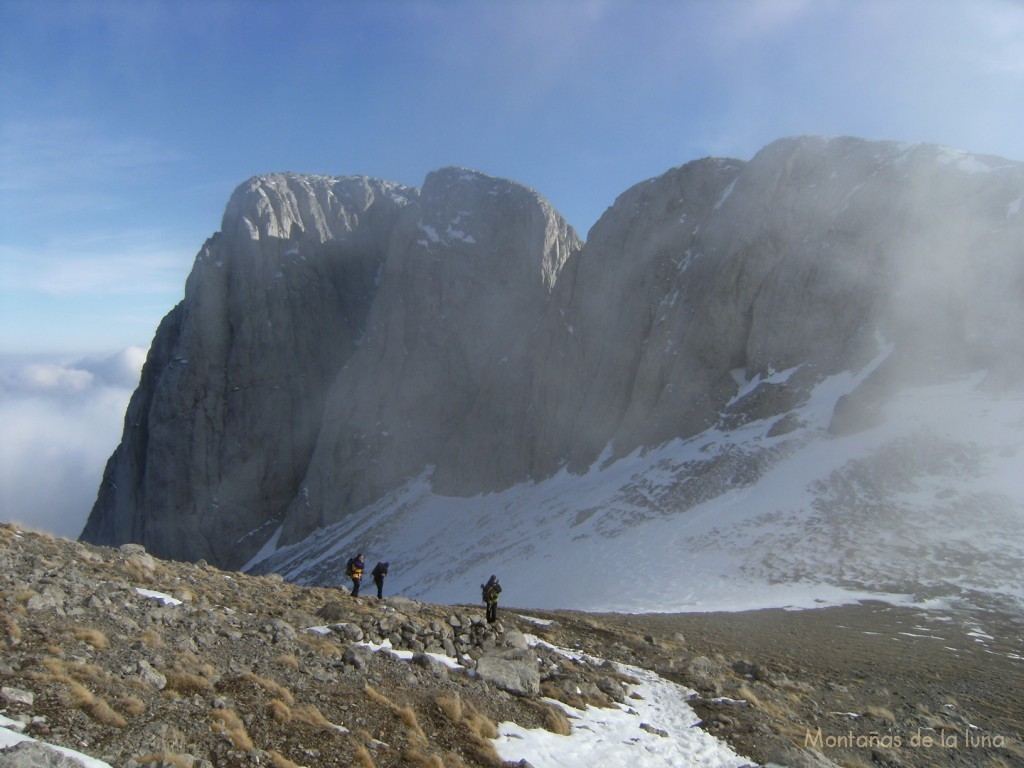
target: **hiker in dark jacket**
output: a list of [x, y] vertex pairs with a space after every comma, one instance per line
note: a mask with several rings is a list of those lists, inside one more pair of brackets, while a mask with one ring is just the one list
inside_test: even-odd
[[486, 584], [481, 585], [483, 601], [486, 605], [486, 618], [488, 623], [493, 623], [497, 621], [497, 611], [498, 597], [502, 590], [496, 575], [492, 575]]
[[383, 584], [385, 576], [388, 574], [389, 562], [378, 562], [375, 566], [371, 573], [377, 590], [377, 598], [382, 599]]
[[350, 558], [346, 566], [346, 574], [352, 581], [352, 585], [351, 596], [358, 596], [365, 563], [363, 554], [359, 553], [354, 558]]

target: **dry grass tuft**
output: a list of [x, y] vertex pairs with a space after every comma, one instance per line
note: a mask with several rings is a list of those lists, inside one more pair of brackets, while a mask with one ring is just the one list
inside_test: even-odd
[[571, 732], [571, 725], [564, 711], [559, 707], [549, 704], [541, 703], [540, 706], [543, 717], [543, 725], [545, 729], [557, 735], [565, 736], [569, 736]]
[[362, 744], [357, 744], [354, 751], [355, 757], [359, 765], [363, 768], [377, 768], [376, 764], [366, 747]]
[[424, 754], [414, 749], [408, 749], [402, 752], [403, 763], [424, 768], [445, 768], [444, 764], [439, 756], [431, 754], [430, 755]]
[[93, 719], [104, 724], [119, 728], [127, 727], [127, 720], [111, 708], [105, 700], [96, 696], [81, 684], [72, 681], [69, 686], [70, 690], [69, 695], [71, 704], [75, 707], [84, 711]]
[[110, 646], [110, 642], [106, 635], [100, 630], [93, 628], [72, 628], [71, 633], [75, 640], [84, 642], [91, 646], [97, 650], [107, 650]]
[[746, 685], [741, 685], [737, 692], [738, 697], [748, 702], [752, 706], [758, 708], [762, 707], [762, 702], [755, 692]]
[[131, 717], [138, 717], [144, 714], [147, 710], [145, 703], [140, 699], [134, 696], [123, 695], [116, 699], [116, 703], [120, 711]]
[[275, 751], [270, 751], [269, 753], [272, 765], [276, 768], [305, 768], [292, 761]]
[[210, 691], [213, 687], [212, 682], [203, 676], [177, 670], [172, 670], [164, 673], [166, 681], [165, 691], [173, 692], [185, 695]]
[[541, 694], [543, 697], [553, 699], [575, 709], [582, 710], [586, 709], [587, 703], [582, 696], [569, 693], [562, 688], [550, 682], [543, 682], [541, 685]]
[[744, 684], [739, 687], [738, 692], [738, 696], [747, 701], [753, 707], [778, 719], [785, 720], [793, 717], [793, 712], [788, 706], [775, 702], [760, 698], [748, 685]]
[[140, 634], [139, 639], [143, 646], [149, 649], [154, 650], [162, 648], [164, 644], [161, 635], [157, 632], [153, 630], [145, 630]]
[[[464, 728], [469, 741], [468, 756], [475, 762], [484, 766], [501, 766], [502, 762], [491, 741], [499, 735], [497, 725], [489, 718], [480, 712], [469, 702], [463, 702], [459, 695], [457, 693], [450, 695], [441, 695], [435, 698], [435, 704], [448, 719]], [[461, 758], [453, 754], [448, 756], [447, 760], [453, 767], [462, 763]]]
[[447, 718], [457, 724], [463, 720], [463, 711], [461, 699], [457, 693], [453, 695], [440, 695], [434, 700], [438, 707]]
[[488, 741], [497, 737], [498, 733], [497, 724], [487, 716], [480, 712], [470, 703], [466, 702], [463, 706], [464, 713], [464, 720], [470, 728], [471, 732], [481, 739]]
[[234, 748], [246, 752], [252, 751], [254, 745], [237, 713], [229, 709], [216, 709], [211, 714], [213, 721], [213, 730], [218, 733], [223, 733], [229, 738]]
[[242, 675], [242, 678], [252, 683], [273, 695], [278, 697], [290, 706], [294, 703], [294, 696], [286, 687], [272, 680], [257, 675], [251, 672], [247, 672]]
[[206, 662], [194, 653], [190, 651], [186, 651], [182, 653], [178, 653], [177, 669], [195, 673], [211, 680], [217, 676], [217, 670], [212, 664]]
[[932, 717], [926, 719], [925, 723], [926, 727], [933, 729], [940, 732], [945, 731], [954, 732], [959, 734], [963, 734], [962, 729], [956, 724], [938, 717]]
[[415, 713], [410, 706], [402, 706], [395, 703], [368, 684], [364, 686], [364, 693], [372, 700], [386, 707], [402, 722], [406, 729], [411, 742], [418, 745], [425, 745], [427, 741], [426, 736], [419, 724]]
[[292, 713], [288, 704], [278, 699], [275, 699], [270, 702], [269, 708], [272, 719], [279, 723], [288, 723], [292, 718]]
[[131, 583], [146, 584], [151, 584], [154, 580], [154, 573], [142, 565], [135, 559], [131, 559], [121, 565], [121, 572]]
[[418, 722], [415, 712], [410, 706], [399, 706], [394, 712], [399, 719], [405, 726], [409, 734], [411, 742], [421, 741], [426, 744], [426, 736]]
[[292, 715], [293, 719], [315, 726], [325, 728], [332, 728], [336, 727], [334, 723], [330, 722], [314, 704], [297, 706], [292, 709]]
[[344, 651], [340, 646], [324, 636], [318, 635], [307, 636], [303, 635], [298, 639], [305, 645], [321, 655], [333, 658], [342, 658]]
[[17, 645], [20, 641], [22, 636], [21, 628], [15, 619], [6, 614], [0, 615], [0, 621], [2, 621], [4, 632], [9, 646]]
[[273, 663], [277, 666], [297, 671], [300, 666], [298, 658], [293, 654], [281, 654], [273, 659]]
[[102, 683], [109, 679], [109, 675], [100, 667], [94, 664], [78, 662], [67, 662], [58, 658], [50, 657], [42, 660], [41, 664], [49, 674], [42, 677], [69, 685], [76, 681], [82, 681], [94, 683]]
[[875, 705], [869, 705], [865, 711], [865, 715], [878, 719], [884, 720], [892, 723], [896, 723], [896, 717], [892, 711], [886, 707]]

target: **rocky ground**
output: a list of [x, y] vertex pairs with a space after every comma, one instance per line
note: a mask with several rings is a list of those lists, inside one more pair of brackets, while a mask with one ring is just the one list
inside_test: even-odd
[[[119, 768], [150, 766], [502, 766], [490, 740], [503, 720], [566, 734], [572, 723], [550, 698], [578, 707], [628, 705], [630, 681], [610, 664], [574, 662], [537, 646], [526, 651], [526, 634], [598, 657], [645, 667], [698, 691], [692, 702], [704, 725], [752, 760], [796, 766], [1024, 766], [1024, 665], [1020, 618], [1006, 612], [926, 612], [877, 604], [812, 611], [639, 616], [503, 610], [499, 624], [487, 626], [479, 606], [436, 606], [398, 598], [352, 597], [339, 589], [295, 587], [274, 577], [249, 577], [204, 565], [157, 561], [135, 545], [109, 550], [0, 525], [0, 715], [23, 724], [26, 735], [93, 755]], [[53, 764], [11, 751], [0, 754], [0, 766]], [[363, 644], [386, 641], [412, 659], [371, 651]], [[454, 670], [438, 659], [458, 659], [462, 667]]]

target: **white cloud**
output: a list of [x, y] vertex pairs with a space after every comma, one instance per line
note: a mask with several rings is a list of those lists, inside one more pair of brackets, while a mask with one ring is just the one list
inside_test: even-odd
[[29, 391], [55, 393], [80, 392], [93, 385], [94, 375], [88, 371], [79, 369], [70, 369], [58, 364], [50, 363], [31, 363], [15, 372], [14, 382], [21, 388]]
[[135, 347], [112, 355], [68, 363], [59, 360], [6, 357], [0, 358], [0, 422], [5, 426], [0, 441], [0, 518], [75, 539], [83, 528], [100, 483], [105, 462], [119, 442], [124, 413], [145, 356], [145, 350]]

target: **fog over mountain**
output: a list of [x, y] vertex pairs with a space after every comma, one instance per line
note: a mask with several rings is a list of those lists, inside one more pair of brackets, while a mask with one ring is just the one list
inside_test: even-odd
[[[520, 184], [453, 167], [436, 171], [417, 189], [369, 178], [275, 174], [250, 179], [232, 195], [219, 232], [200, 249], [182, 301], [161, 322], [82, 538], [99, 544], [140, 543], [159, 556], [282, 572], [294, 580], [340, 582], [340, 565], [356, 549], [396, 562], [395, 588], [432, 600], [472, 599], [476, 576], [500, 570], [522, 604], [653, 610], [841, 598], [848, 594], [1021, 596], [1012, 574], [1024, 561], [1024, 545], [1011, 535], [1024, 517], [1024, 494], [1019, 490], [1024, 259], [1024, 164], [928, 145], [807, 137], [774, 142], [749, 161], [704, 158], [625, 190], [582, 241], [542, 196]], [[642, 561], [658, 576], [626, 590], [623, 577]]]

